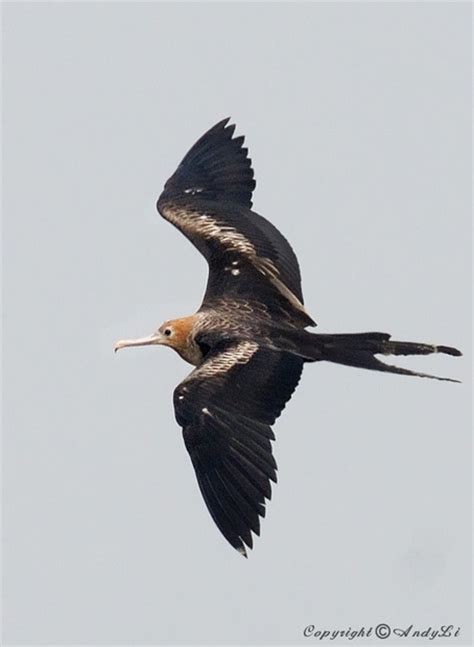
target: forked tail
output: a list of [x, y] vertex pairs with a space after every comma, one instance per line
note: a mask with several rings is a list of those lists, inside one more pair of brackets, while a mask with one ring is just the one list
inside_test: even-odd
[[314, 360], [324, 360], [345, 365], [379, 371], [414, 376], [425, 377], [444, 381], [459, 382], [459, 380], [431, 375], [387, 364], [378, 359], [375, 355], [423, 355], [435, 353], [441, 353], [456, 356], [463, 355], [458, 349], [447, 346], [398, 341], [392, 341], [389, 334], [376, 332], [369, 332], [365, 333], [339, 334], [321, 334], [307, 333], [306, 341], [311, 343], [304, 343], [305, 348], [300, 348], [302, 355]]

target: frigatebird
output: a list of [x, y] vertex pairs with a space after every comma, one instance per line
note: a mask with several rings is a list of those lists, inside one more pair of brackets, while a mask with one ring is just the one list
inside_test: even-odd
[[129, 346], [164, 345], [173, 348], [182, 358], [196, 367], [174, 390], [174, 405], [176, 418], [183, 431], [184, 442], [192, 461], [200, 490], [211, 515], [225, 539], [244, 556], [253, 543], [252, 533], [260, 534], [260, 517], [264, 517], [266, 500], [271, 498], [271, 481], [276, 482], [277, 465], [272, 454], [273, 425], [295, 390], [305, 363], [324, 361], [389, 373], [454, 381], [386, 364], [375, 355], [418, 355], [441, 353], [460, 356], [460, 350], [448, 346], [390, 340], [390, 334], [379, 332], [336, 334], [314, 334], [305, 329], [317, 325], [304, 306], [298, 261], [288, 241], [270, 222], [252, 210], [252, 194], [256, 184], [247, 148], [243, 147], [244, 137], [234, 137], [235, 126], [226, 118], [210, 129], [194, 144], [165, 185], [157, 203], [159, 213], [182, 232], [204, 256], [209, 266], [208, 282], [202, 304], [196, 314], [164, 322], [150, 337], [117, 342], [115, 350]]

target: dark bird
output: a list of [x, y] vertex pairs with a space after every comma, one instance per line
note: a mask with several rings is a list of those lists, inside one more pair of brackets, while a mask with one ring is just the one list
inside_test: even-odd
[[265, 516], [265, 500], [271, 497], [271, 481], [276, 482], [277, 465], [272, 454], [273, 425], [295, 390], [306, 362], [326, 361], [383, 372], [453, 381], [386, 364], [376, 355], [420, 355], [439, 353], [460, 356], [461, 352], [453, 347], [391, 340], [390, 334], [379, 332], [336, 334], [314, 334], [304, 328], [317, 325], [304, 306], [298, 261], [287, 240], [272, 224], [252, 210], [252, 194], [256, 184], [244, 137], [233, 137], [235, 127], [225, 119], [214, 126], [195, 143], [166, 184], [156, 204], [159, 213], [182, 232], [205, 257], [209, 266], [208, 282], [201, 308], [191, 316], [167, 321], [151, 336], [139, 339], [118, 341], [115, 350], [128, 346], [165, 345], [177, 351], [182, 358], [196, 367], [174, 391], [174, 405], [177, 422], [182, 427], [185, 445], [191, 457], [200, 490], [211, 515], [222, 534], [233, 547], [246, 557], [246, 546], [252, 549], [252, 532], [259, 536], [260, 518]]

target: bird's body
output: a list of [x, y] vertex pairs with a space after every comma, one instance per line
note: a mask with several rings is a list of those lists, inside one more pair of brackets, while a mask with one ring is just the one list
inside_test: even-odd
[[196, 142], [167, 183], [156, 205], [162, 216], [179, 229], [203, 254], [209, 265], [208, 282], [202, 305], [194, 315], [167, 321], [151, 337], [118, 342], [117, 347], [159, 344], [171, 347], [185, 360], [196, 367], [175, 390], [174, 403], [177, 421], [182, 426], [185, 444], [191, 456], [199, 486], [211, 515], [224, 536], [244, 556], [245, 546], [252, 547], [252, 531], [259, 535], [259, 517], [265, 515], [265, 500], [271, 497], [270, 481], [276, 481], [276, 464], [272, 454], [271, 441], [274, 437], [271, 427], [294, 391], [300, 379], [304, 363], [324, 360], [378, 371], [426, 377], [435, 377], [385, 364], [374, 355], [400, 355], [442, 353], [460, 355], [459, 350], [446, 346], [392, 341], [387, 333], [314, 334], [305, 329], [316, 324], [304, 307], [299, 266], [295, 254], [282, 234], [270, 223], [252, 210], [253, 170], [241, 137], [233, 138], [234, 127], [226, 119], [215, 126]]

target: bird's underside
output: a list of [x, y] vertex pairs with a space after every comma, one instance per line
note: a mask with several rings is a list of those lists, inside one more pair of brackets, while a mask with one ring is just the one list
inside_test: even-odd
[[415, 355], [437, 353], [461, 355], [457, 349], [445, 346], [393, 341], [387, 333], [314, 334], [304, 328], [316, 325], [304, 307], [300, 271], [296, 257], [288, 242], [274, 226], [252, 210], [253, 172], [242, 137], [233, 138], [234, 127], [224, 120], [203, 135], [190, 150], [167, 183], [157, 203], [160, 214], [180, 230], [206, 258], [209, 266], [208, 282], [202, 305], [195, 315], [167, 322], [150, 338], [120, 343], [116, 347], [156, 343], [170, 346], [197, 368], [175, 389], [174, 403], [177, 422], [182, 427], [185, 444], [191, 458], [201, 492], [212, 517], [227, 541], [243, 555], [252, 547], [252, 533], [260, 534], [260, 517], [265, 516], [265, 501], [271, 498], [271, 481], [276, 482], [276, 464], [272, 453], [273, 425], [298, 385], [305, 362], [327, 361], [378, 371], [453, 381], [388, 365], [376, 355]]

